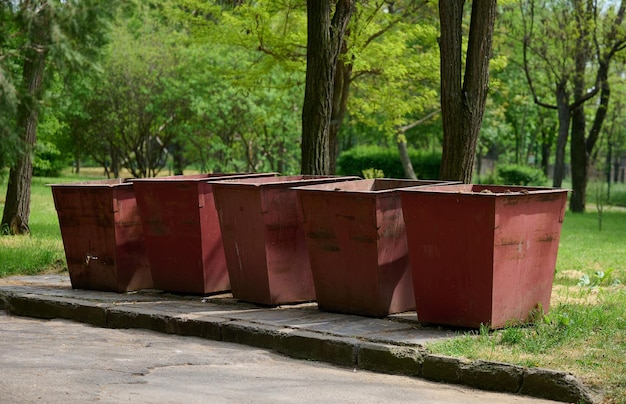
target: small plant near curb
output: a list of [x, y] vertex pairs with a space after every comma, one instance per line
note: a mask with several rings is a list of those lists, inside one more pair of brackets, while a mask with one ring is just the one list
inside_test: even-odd
[[605, 285], [616, 286], [621, 284], [621, 281], [618, 279], [612, 279], [612, 273], [614, 272], [614, 268], [610, 268], [605, 271], [595, 271], [591, 276], [585, 274], [579, 279], [578, 286], [583, 287], [596, 288], [601, 285]]
[[368, 168], [370, 169], [366, 169], [362, 170], [363, 178], [368, 179], [385, 178], [385, 176], [383, 170], [381, 170], [373, 168]]

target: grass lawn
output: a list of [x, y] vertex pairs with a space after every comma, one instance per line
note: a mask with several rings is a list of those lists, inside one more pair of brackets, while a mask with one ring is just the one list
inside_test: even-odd
[[[594, 206], [589, 206], [585, 214], [567, 213], [562, 231], [550, 312], [545, 315], [538, 315], [533, 324], [489, 331], [487, 327], [472, 331], [459, 331], [457, 338], [426, 346], [432, 353], [504, 362], [570, 371], [590, 385], [605, 393], [606, 402], [626, 404], [626, 299], [626, 185], [618, 184], [611, 187], [611, 206], [606, 206], [602, 214], [602, 230], [599, 229], [598, 214]], [[91, 176], [84, 174], [80, 177], [67, 173], [61, 178], [37, 178], [33, 180], [30, 224], [32, 235], [23, 237], [0, 236], [0, 277], [16, 274], [31, 274], [66, 270], [63, 248], [51, 191], [45, 184], [78, 181], [102, 178], [102, 173], [96, 172]], [[0, 183], [0, 210], [4, 205], [6, 179]], [[589, 204], [594, 198], [589, 194]]]
[[[66, 269], [64, 251], [57, 217], [53, 202], [51, 189], [44, 184], [65, 180], [69, 182], [70, 178], [56, 179], [34, 178], [31, 190], [31, 213], [29, 223], [32, 235], [22, 237], [0, 236], [0, 277], [16, 274], [31, 274], [54, 271], [60, 271]], [[4, 209], [4, 200], [6, 193], [6, 178], [0, 185], [0, 209]]]

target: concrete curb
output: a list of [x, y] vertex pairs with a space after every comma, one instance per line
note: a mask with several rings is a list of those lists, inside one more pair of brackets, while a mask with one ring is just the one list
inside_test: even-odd
[[438, 382], [465, 385], [478, 389], [523, 395], [564, 402], [587, 403], [597, 403], [600, 398], [587, 388], [572, 374], [548, 369], [529, 368], [503, 363], [478, 360], [472, 361], [458, 358], [429, 354], [419, 345], [383, 342], [374, 337], [360, 336], [343, 336], [274, 323], [245, 320], [232, 315], [227, 309], [212, 316], [203, 311], [174, 313], [152, 307], [148, 301], [143, 304], [123, 303], [98, 299], [74, 298], [44, 295], [8, 287], [0, 287], [0, 308], [11, 314], [46, 319], [58, 318], [71, 320], [105, 328], [140, 328], [164, 333], [205, 338], [213, 340], [247, 345], [275, 351], [293, 358], [314, 360], [357, 369], [422, 378]]

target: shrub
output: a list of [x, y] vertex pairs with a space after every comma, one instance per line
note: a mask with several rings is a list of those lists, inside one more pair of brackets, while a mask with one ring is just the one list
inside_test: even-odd
[[482, 182], [495, 184], [514, 185], [519, 185], [526, 186], [530, 185], [543, 186], [547, 181], [546, 177], [540, 169], [533, 167], [515, 164], [506, 164], [497, 166], [496, 171], [491, 175], [484, 178]]
[[33, 175], [36, 176], [55, 177], [59, 176], [63, 168], [68, 167], [68, 161], [57, 148], [54, 144], [44, 141], [39, 141], [36, 143], [35, 154], [33, 161]]
[[[337, 174], [342, 175], [352, 175], [363, 176], [363, 170], [371, 170], [381, 171], [389, 178], [406, 178], [400, 159], [398, 150], [376, 146], [358, 146], [341, 153], [337, 162]], [[410, 150], [408, 154], [418, 179], [438, 179], [441, 160], [441, 154], [438, 153]]]

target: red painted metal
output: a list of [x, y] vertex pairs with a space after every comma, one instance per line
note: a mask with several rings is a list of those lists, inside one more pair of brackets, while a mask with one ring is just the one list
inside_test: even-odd
[[406, 227], [410, 259], [413, 275], [418, 319], [423, 322], [477, 328], [482, 324], [500, 328], [512, 322], [527, 322], [534, 309], [540, 307], [547, 313], [549, 309], [552, 285], [568, 190], [545, 188], [462, 184], [443, 187], [404, 189], [400, 191]]
[[357, 177], [314, 176], [299, 175], [297, 176], [281, 176], [274, 178], [262, 178], [227, 180], [213, 183], [214, 195], [218, 212], [226, 258], [233, 296], [237, 299], [254, 303], [269, 305], [292, 303], [315, 300], [315, 293], [306, 246], [300, 207], [297, 200], [297, 192], [290, 187], [302, 185], [358, 179]]
[[213, 196], [213, 187], [209, 180], [214, 181], [222, 179], [266, 176], [275, 176], [275, 173], [251, 174], [215, 174], [183, 175], [132, 180], [146, 240], [146, 248], [151, 270], [154, 288], [172, 292], [200, 294], [207, 294], [231, 290], [227, 269], [218, 218]]
[[319, 308], [324, 310], [379, 317], [415, 309], [415, 303], [400, 196], [397, 189], [404, 187], [441, 184], [441, 181], [430, 181], [387, 179], [368, 179], [364, 180], [302, 187], [297, 188], [303, 210], [308, 248]]
[[152, 288], [152, 281], [144, 244], [144, 238], [132, 184], [123, 179], [95, 181], [51, 185], [55, 206], [58, 216], [72, 288], [106, 291], [123, 292], [141, 289]]

